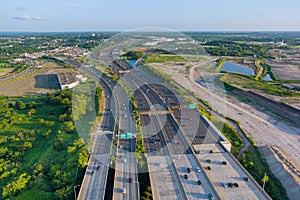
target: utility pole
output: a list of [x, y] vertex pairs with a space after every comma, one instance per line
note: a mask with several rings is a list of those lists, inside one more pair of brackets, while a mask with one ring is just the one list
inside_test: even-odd
[[263, 190], [264, 190], [266, 179], [266, 173], [264, 173], [264, 176], [263, 181], [264, 179], [263, 184]]

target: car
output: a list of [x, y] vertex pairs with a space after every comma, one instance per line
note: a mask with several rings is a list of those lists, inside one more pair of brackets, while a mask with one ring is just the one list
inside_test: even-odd
[[124, 195], [127, 191], [126, 188], [122, 188], [122, 192]]
[[239, 184], [237, 183], [233, 183], [234, 188], [235, 187], [239, 187]]
[[128, 179], [128, 183], [132, 183], [132, 178], [130, 176]]
[[233, 183], [228, 183], [228, 187], [232, 187], [231, 188], [233, 187]]
[[196, 170], [197, 172], [201, 172], [201, 171], [200, 167], [197, 167]]
[[199, 180], [197, 181], [198, 185], [202, 185], [201, 181]]
[[248, 182], [249, 180], [249, 178], [247, 177], [243, 177], [244, 180]]
[[228, 186], [228, 185], [225, 181], [223, 184], [224, 189], [225, 188], [229, 187]]
[[209, 193], [209, 199], [211, 200], [215, 200], [215, 199], [211, 193]]
[[184, 174], [184, 178], [187, 179], [188, 179], [188, 175], [186, 174]]
[[100, 165], [97, 166], [97, 171], [101, 170], [100, 169]]
[[207, 163], [211, 163], [211, 160], [209, 159], [207, 159]]
[[124, 159], [124, 164], [127, 164], [127, 159]]
[[189, 169], [188, 167], [186, 170], [187, 173], [190, 173], [191, 171], [190, 167]]

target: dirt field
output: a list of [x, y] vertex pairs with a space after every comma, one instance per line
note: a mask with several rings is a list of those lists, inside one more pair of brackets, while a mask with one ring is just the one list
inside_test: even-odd
[[300, 80], [300, 49], [290, 49], [286, 50], [273, 50], [269, 51], [276, 59], [269, 60], [265, 63], [271, 66], [274, 72], [280, 80]]
[[11, 96], [18, 96], [27, 95], [42, 94], [56, 91], [60, 89], [59, 83], [57, 78], [56, 73], [61, 72], [70, 71], [74, 71], [75, 73], [75, 70], [71, 69], [65, 69], [58, 65], [53, 63], [46, 63], [46, 64], [42, 66], [42, 68], [36, 70], [28, 75], [23, 76], [18, 78], [15, 80], [0, 84], [0, 95]]
[[0, 68], [0, 76], [5, 76], [6, 75], [12, 71], [13, 71], [14, 68]]

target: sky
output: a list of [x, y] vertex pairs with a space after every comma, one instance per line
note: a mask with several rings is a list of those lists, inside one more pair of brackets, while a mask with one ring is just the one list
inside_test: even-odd
[[123, 31], [137, 28], [150, 27], [157, 27], [170, 29], [180, 31], [300, 31], [300, 0], [190, 0], [127, 0], [40, 0], [0, 0], [0, 32], [25, 31], [39, 32], [60, 31]]

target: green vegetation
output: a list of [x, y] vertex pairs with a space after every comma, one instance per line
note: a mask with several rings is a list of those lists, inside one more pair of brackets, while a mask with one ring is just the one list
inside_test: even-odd
[[242, 76], [234, 74], [225, 74], [220, 77], [221, 81], [226, 85], [230, 86], [232, 90], [232, 88], [236, 87], [236, 88], [240, 87], [250, 89], [255, 89], [263, 91], [268, 94], [272, 95], [281, 96], [296, 97], [300, 97], [300, 94], [297, 93], [293, 91], [288, 90], [285, 88], [275, 85], [277, 81], [269, 82], [257, 80], [252, 79], [245, 76]]
[[[1, 187], [0, 199], [71, 199], [73, 196], [73, 185], [80, 184], [84, 173], [88, 157], [88, 152], [85, 145], [85, 141], [79, 138], [76, 132], [72, 117], [77, 116], [79, 121], [85, 118], [86, 125], [85, 130], [86, 134], [93, 126], [95, 119], [89, 116], [91, 112], [91, 102], [88, 98], [86, 103], [82, 103], [86, 97], [81, 96], [75, 97], [74, 102], [78, 101], [80, 108], [73, 114], [71, 105], [72, 99], [72, 91], [64, 91], [58, 94], [50, 94], [46, 96], [26, 97], [19, 98], [13, 97], [10, 98], [2, 97], [0, 101], [0, 118], [2, 122], [0, 125], [0, 189]], [[101, 93], [101, 89], [96, 89], [93, 94], [96, 95], [96, 99], [100, 97], [97, 93]], [[86, 94], [91, 94], [87, 86], [83, 86]]]
[[131, 95], [130, 99], [132, 106], [134, 117], [135, 122], [136, 124], [137, 146], [135, 151], [134, 154], [138, 163], [139, 163], [139, 167], [141, 168], [145, 167], [146, 161], [146, 159], [144, 155], [145, 151], [145, 147], [143, 137], [142, 130], [142, 126], [139, 115], [138, 110], [138, 108], [133, 95]]
[[211, 121], [224, 135], [230, 142], [232, 146], [231, 151], [232, 154], [236, 157], [237, 157], [240, 151], [244, 145], [241, 137], [238, 133], [232, 126], [216, 117], [206, 110], [202, 105], [198, 104], [199, 109], [200, 113]]
[[219, 56], [239, 56], [237, 57], [246, 56], [253, 56], [255, 55], [262, 58], [271, 58], [273, 57], [266, 52], [273, 47], [269, 46], [263, 45], [251, 45], [243, 43], [238, 43], [233, 41], [215, 40], [211, 41], [204, 44], [206, 46], [205, 49], [210, 55]]
[[144, 62], [145, 64], [152, 63], [157, 63], [174, 62], [182, 62], [186, 61], [184, 57], [175, 55], [170, 55], [154, 54], [155, 53], [147, 55], [147, 57]]
[[253, 141], [250, 146], [245, 152], [240, 159], [240, 162], [261, 186], [263, 185], [263, 181], [262, 180], [264, 176], [264, 173], [266, 173], [268, 177], [268, 181], [266, 183], [265, 188], [266, 192], [270, 195], [272, 199], [277, 200], [279, 200], [288, 199], [287, 194], [284, 188], [281, 183], [278, 179], [271, 171], [268, 164], [259, 150], [254, 144]]
[[221, 69], [223, 66], [228, 60], [225, 58], [221, 58], [218, 62], [216, 66], [217, 66], [217, 70], [220, 71], [221, 71]]
[[141, 197], [142, 200], [152, 200], [153, 198], [151, 186], [147, 186], [147, 187], [146, 191], [144, 191], [142, 196]]
[[264, 72], [263, 72], [262, 76], [266, 76], [264, 75], [269, 74], [274, 81], [275, 81], [279, 80], [275, 73], [274, 73], [272, 68], [271, 66], [266, 64], [263, 62], [261, 62], [260, 65], [264, 68]]
[[122, 57], [127, 60], [136, 60], [142, 57], [143, 56], [143, 52], [141, 51], [131, 51], [127, 52], [128, 53], [122, 55], [121, 57]]

